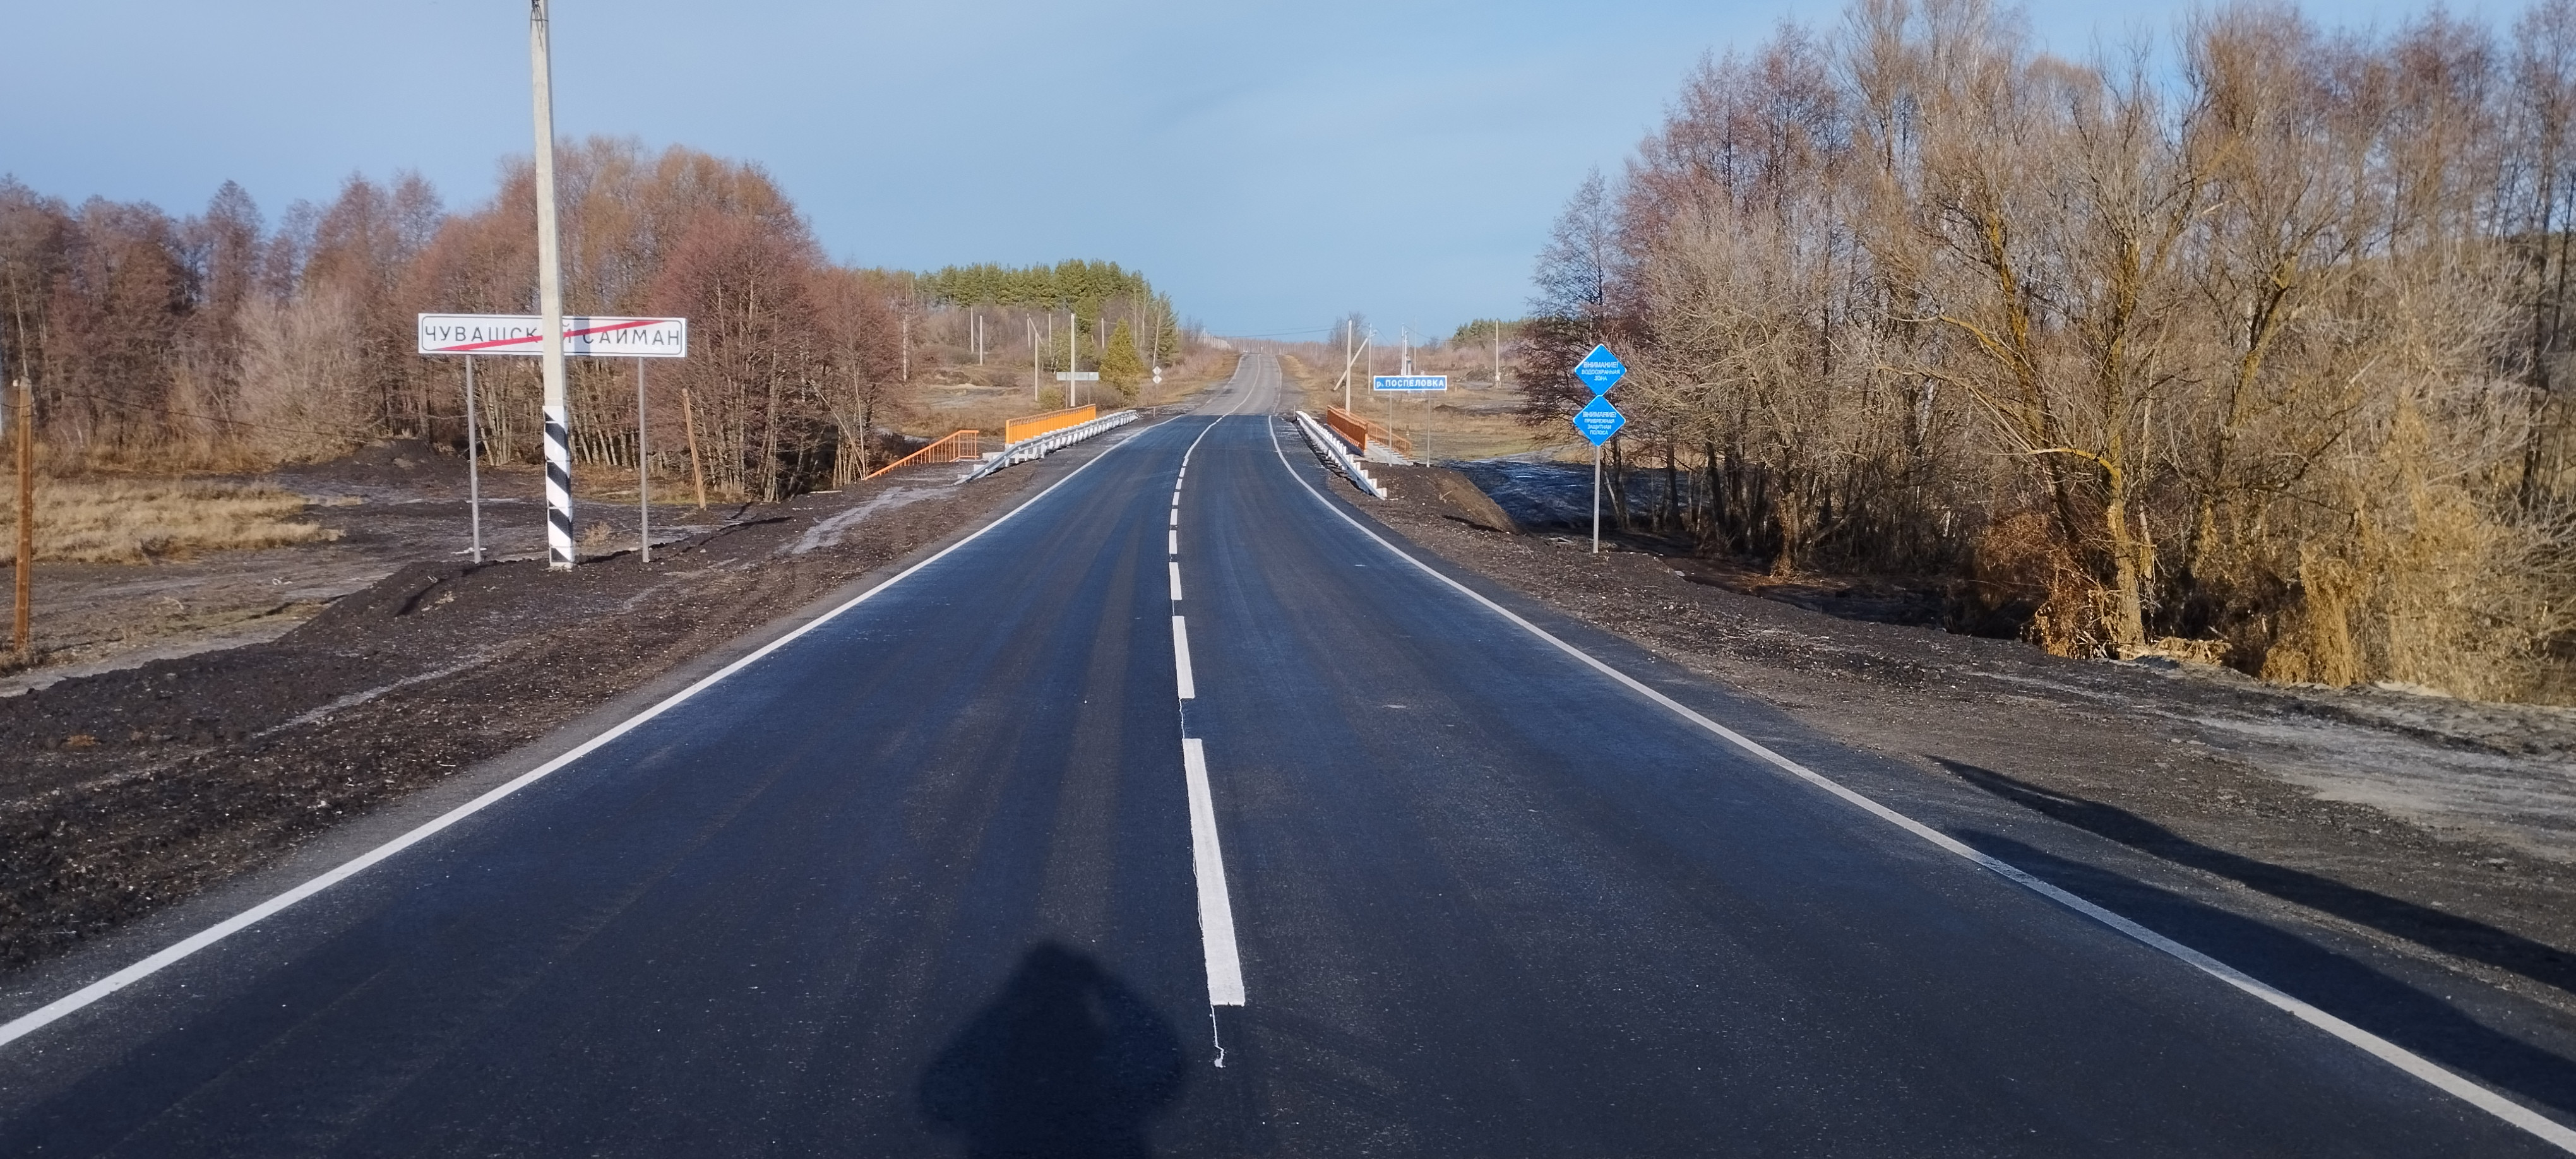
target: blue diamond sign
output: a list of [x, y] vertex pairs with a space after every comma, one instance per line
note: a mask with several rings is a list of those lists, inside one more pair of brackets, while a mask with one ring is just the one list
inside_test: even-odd
[[1572, 421], [1577, 430], [1593, 445], [1597, 447], [1603, 444], [1625, 425], [1626, 419], [1606, 398], [1596, 395], [1589, 403], [1574, 415]]
[[1596, 396], [1604, 394], [1625, 375], [1627, 368], [1603, 343], [1593, 348], [1574, 368], [1575, 375], [1590, 386]]

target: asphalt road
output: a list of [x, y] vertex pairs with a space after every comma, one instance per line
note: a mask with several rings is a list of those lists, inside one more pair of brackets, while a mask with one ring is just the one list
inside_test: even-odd
[[[1932, 1155], [2544, 1155], [2559, 1149], [2283, 1011], [1752, 755], [1402, 559], [1322, 498], [1316, 461], [1274, 417], [1276, 366], [1257, 354], [1203, 411], [1062, 458], [1082, 465], [1019, 513], [498, 801], [130, 984], [0, 1042], [0, 1155]], [[1731, 694], [1665, 671], [1656, 693], [1722, 715]], [[1834, 753], [1808, 747], [1807, 765], [1834, 777]]]

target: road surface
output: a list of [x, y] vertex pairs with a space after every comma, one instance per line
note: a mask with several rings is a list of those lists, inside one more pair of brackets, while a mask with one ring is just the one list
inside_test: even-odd
[[[1277, 365], [1256, 354], [1203, 409], [1060, 457], [1054, 489], [895, 582], [429, 834], [73, 1003], [0, 1009], [0, 1155], [843, 1155], [2563, 1155], [2542, 1136], [1709, 731], [1741, 703], [1670, 670], [1629, 685], [1405, 558], [1323, 495], [1317, 461], [1275, 417]], [[1806, 768], [1837, 776], [1830, 746], [1809, 745]]]

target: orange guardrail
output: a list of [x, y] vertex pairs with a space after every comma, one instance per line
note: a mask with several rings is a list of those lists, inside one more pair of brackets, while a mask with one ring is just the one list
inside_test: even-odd
[[1353, 412], [1337, 407], [1326, 407], [1325, 424], [1363, 454], [1371, 443], [1392, 448], [1410, 457], [1413, 449], [1409, 441], [1397, 435], [1385, 425], [1365, 418]]
[[980, 458], [980, 431], [961, 429], [939, 439], [861, 478], [871, 479], [900, 467], [921, 463], [950, 463], [973, 458]]
[[1097, 405], [1087, 405], [1007, 421], [1003, 439], [1006, 445], [1015, 444], [1024, 440], [1091, 421], [1097, 417]]

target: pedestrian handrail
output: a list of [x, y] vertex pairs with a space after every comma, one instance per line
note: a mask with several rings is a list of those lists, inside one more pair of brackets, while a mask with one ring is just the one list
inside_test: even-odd
[[1087, 404], [1043, 414], [1008, 420], [1003, 433], [1005, 445], [1013, 445], [1058, 430], [1077, 426], [1098, 418], [1096, 404]]
[[1054, 430], [1010, 444], [1000, 451], [986, 454], [982, 464], [967, 474], [962, 481], [972, 481], [1014, 464], [1038, 459], [1054, 451], [1135, 421], [1140, 417], [1135, 410], [1122, 410], [1073, 426]]
[[1363, 468], [1340, 438], [1306, 412], [1301, 410], [1294, 413], [1300, 428], [1319, 456], [1340, 469], [1364, 492], [1380, 499], [1390, 498], [1386, 489]]
[[918, 463], [930, 464], [951, 463], [981, 456], [979, 430], [960, 429], [862, 477], [862, 481], [882, 475], [897, 468]]

